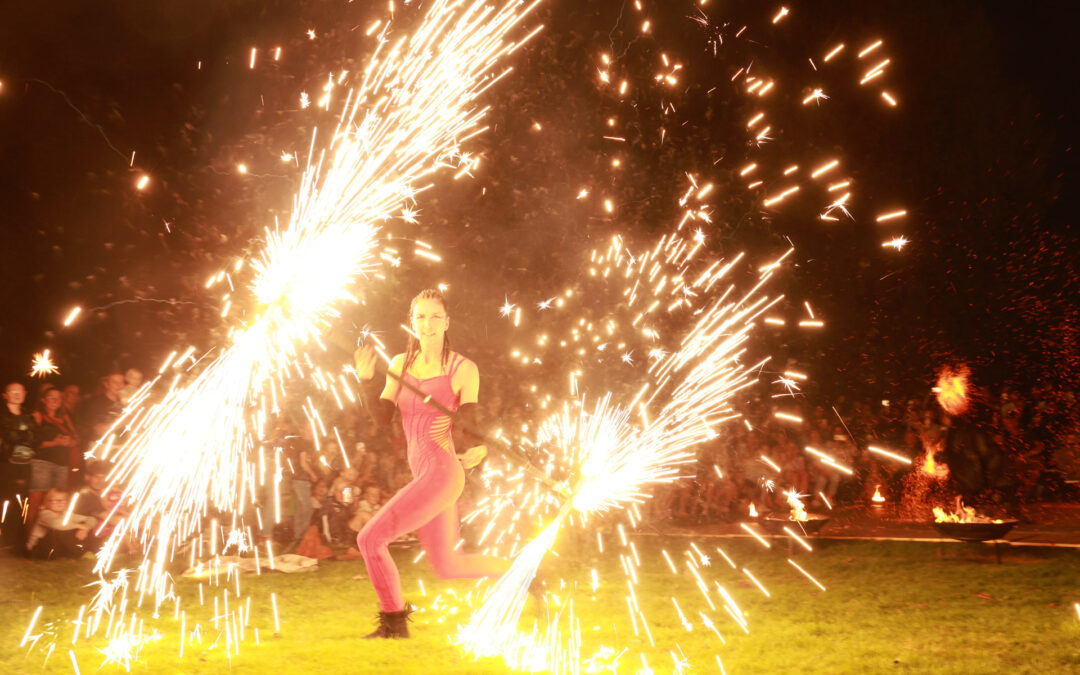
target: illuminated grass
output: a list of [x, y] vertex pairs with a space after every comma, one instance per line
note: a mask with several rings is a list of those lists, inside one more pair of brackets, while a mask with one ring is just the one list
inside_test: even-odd
[[[714, 653], [720, 655], [728, 672], [933, 672], [937, 673], [1066, 672], [1080, 671], [1080, 620], [1071, 604], [1080, 600], [1075, 578], [1080, 555], [1073, 551], [1007, 550], [1002, 565], [995, 564], [991, 550], [949, 544], [942, 559], [936, 544], [822, 542], [816, 552], [796, 558], [830, 588], [822, 594], [786, 563], [786, 550], [762, 552], [756, 542], [701, 538], [695, 541], [705, 551], [719, 545], [767, 587], [773, 596], [768, 599], [717, 555], [706, 573], [729, 588], [749, 618], [751, 634], [747, 636], [729, 619], [717, 618], [717, 626], [729, 643], [725, 647], [698, 625], [688, 634], [670, 609], [669, 595], [693, 598], [692, 579], [672, 576], [658, 554], [647, 563], [638, 593], [652, 626], [658, 649], [652, 650], [626, 626], [615, 626], [625, 645], [649, 652], [649, 664], [658, 674], [673, 670], [667, 649], [678, 645], [701, 672], [716, 672]], [[327, 562], [314, 574], [244, 576], [241, 591], [253, 596], [251, 628], [230, 668], [234, 673], [493, 673], [506, 672], [498, 661], [472, 662], [449, 643], [457, 617], [435, 625], [433, 612], [419, 614], [409, 642], [363, 641], [360, 636], [372, 629], [375, 599], [369, 583], [351, 579], [364, 565], [354, 562]], [[47, 667], [43, 671], [44, 650], [18, 648], [36, 606], [45, 605], [37, 629], [55, 620], [73, 618], [87, 595], [80, 586], [90, 580], [90, 562], [32, 563], [6, 556], [0, 559], [0, 612], [0, 673], [73, 672], [67, 652], [72, 630], [65, 625]], [[205, 631], [202, 645], [189, 646], [180, 662], [174, 630], [165, 641], [147, 646], [132, 672], [219, 673], [230, 667], [221, 644], [210, 650], [213, 637]], [[602, 585], [594, 602], [587, 588], [575, 603], [586, 647], [596, 625], [609, 634], [611, 617], [624, 617], [622, 592], [614, 583]], [[408, 599], [426, 605], [438, 591], [452, 588], [461, 595], [473, 588], [472, 582], [439, 582], [432, 577], [423, 562], [413, 567], [410, 553], [399, 555]], [[566, 549], [561, 558], [542, 568], [550, 578], [571, 565], [599, 566], [602, 578], [621, 579], [616, 561], [574, 560]], [[103, 659], [93, 644], [80, 641], [75, 648], [82, 672], [94, 672]], [[636, 540], [642, 553], [655, 545], [681, 553], [688, 539], [643, 537]], [[282, 629], [275, 639], [269, 593], [277, 595]], [[625, 662], [619, 672], [635, 673], [640, 664]], [[251, 630], [258, 626], [262, 645], [256, 648]], [[416, 579], [422, 579], [428, 595], [421, 598]], [[193, 585], [184, 597], [199, 597]], [[115, 665], [102, 672], [122, 672]]]

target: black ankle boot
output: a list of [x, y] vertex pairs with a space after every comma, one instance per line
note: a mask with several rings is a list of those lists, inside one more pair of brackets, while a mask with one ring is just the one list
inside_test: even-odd
[[382, 638], [398, 639], [399, 638], [410, 638], [407, 623], [409, 620], [409, 615], [415, 610], [408, 604], [404, 609], [396, 612], [383, 612], [381, 610], [378, 614], [379, 624], [375, 631], [365, 636], [365, 639]]

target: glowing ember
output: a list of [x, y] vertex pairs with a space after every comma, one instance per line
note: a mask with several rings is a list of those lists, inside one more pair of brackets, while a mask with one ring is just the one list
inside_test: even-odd
[[940, 373], [935, 391], [938, 402], [947, 413], [954, 416], [963, 414], [967, 410], [969, 402], [967, 395], [969, 383], [970, 370], [965, 366], [961, 366], [956, 369], [946, 366]]

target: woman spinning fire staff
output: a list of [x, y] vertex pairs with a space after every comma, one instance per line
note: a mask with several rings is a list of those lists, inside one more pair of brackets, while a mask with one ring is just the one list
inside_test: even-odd
[[[500, 575], [508, 569], [509, 561], [491, 556], [464, 554], [454, 549], [460, 536], [456, 502], [464, 489], [464, 469], [477, 465], [486, 455], [486, 449], [467, 429], [475, 426], [479, 378], [477, 364], [450, 349], [447, 333], [449, 318], [445, 300], [439, 291], [428, 289], [413, 297], [410, 312], [413, 333], [405, 353], [394, 357], [381, 397], [367, 406], [381, 430], [388, 430], [396, 407], [400, 410], [407, 443], [408, 460], [414, 479], [394, 495], [360, 531], [356, 540], [380, 603], [379, 626], [368, 638], [408, 638], [407, 618], [411, 610], [403, 599], [399, 574], [387, 548], [389, 543], [404, 534], [415, 530], [436, 574], [442, 578], [475, 578]], [[451, 432], [452, 419], [425, 400], [429, 397], [447, 409], [455, 411], [465, 424], [466, 453], [457, 457]], [[375, 354], [369, 345], [355, 352], [357, 374], [363, 381], [374, 378]], [[403, 387], [399, 379], [412, 386]]]

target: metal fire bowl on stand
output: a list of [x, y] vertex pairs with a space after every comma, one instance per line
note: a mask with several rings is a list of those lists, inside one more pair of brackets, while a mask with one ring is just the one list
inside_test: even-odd
[[786, 516], [776, 516], [770, 515], [764, 516], [760, 520], [764, 528], [772, 534], [779, 534], [783, 532], [783, 527], [787, 526], [797, 533], [815, 537], [830, 520], [829, 516], [817, 514], [808, 514], [808, 518], [803, 521], [793, 520]]
[[974, 542], [981, 542], [1001, 539], [1017, 524], [1018, 520], [1005, 520], [1001, 522], [935, 522], [931, 523], [935, 530], [943, 536], [961, 541]]

